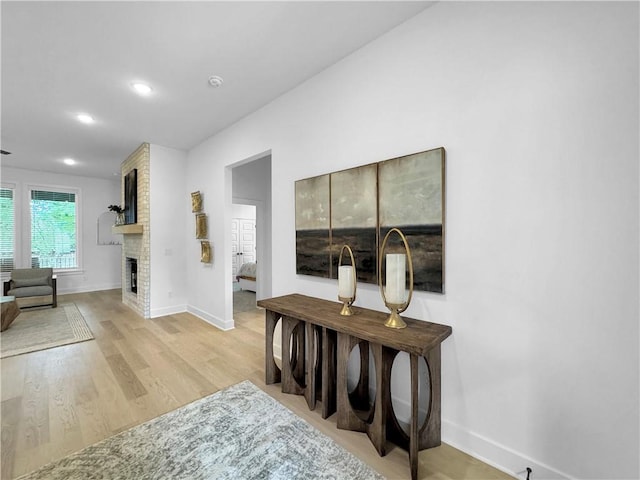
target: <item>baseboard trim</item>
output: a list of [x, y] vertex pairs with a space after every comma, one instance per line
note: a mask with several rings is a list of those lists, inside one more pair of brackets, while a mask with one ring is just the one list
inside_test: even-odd
[[479, 434], [472, 432], [454, 423], [443, 419], [442, 424], [442, 441], [493, 467], [517, 478], [526, 478], [526, 474], [522, 475], [528, 466], [533, 470], [533, 477], [537, 480], [570, 480], [572, 477], [510, 448], [500, 444]]
[[204, 321], [224, 331], [233, 330], [235, 326], [233, 319], [226, 321], [197, 308], [191, 305], [187, 305], [186, 311], [194, 315]]
[[155, 318], [175, 314], [185, 312], [187, 311], [187, 307], [186, 303], [181, 305], [177, 305], [159, 308], [153, 309], [150, 310], [150, 318]]

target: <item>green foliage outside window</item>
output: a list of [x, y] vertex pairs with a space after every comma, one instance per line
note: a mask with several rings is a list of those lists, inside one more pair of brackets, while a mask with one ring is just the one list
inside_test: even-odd
[[76, 253], [77, 249], [77, 234], [75, 194], [40, 191], [33, 190], [31, 194], [31, 235], [32, 267], [72, 268], [77, 267]]

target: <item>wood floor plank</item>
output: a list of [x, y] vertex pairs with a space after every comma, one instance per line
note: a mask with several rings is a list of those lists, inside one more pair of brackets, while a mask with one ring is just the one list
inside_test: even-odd
[[182, 331], [176, 327], [175, 322], [176, 323], [175, 319], [171, 316], [163, 317], [156, 318], [152, 320], [155, 324], [160, 326], [164, 331], [170, 334], [176, 334]]
[[46, 363], [42, 362], [40, 352], [37, 352], [29, 358], [28, 369], [25, 376], [23, 395], [23, 417], [24, 427], [23, 434], [25, 449], [31, 449], [49, 442], [49, 390], [45, 372]]
[[127, 399], [133, 399], [147, 394], [147, 391], [141, 383], [123, 356], [119, 353], [105, 357], [110, 367], [115, 378]]
[[145, 361], [141, 354], [125, 339], [115, 341], [116, 349], [121, 353], [132, 370], [136, 371], [149, 368], [149, 364]]
[[216, 391], [215, 386], [181, 357], [172, 351], [165, 351], [160, 354], [182, 375], [189, 380], [205, 395], [210, 394]]
[[2, 401], [0, 407], [2, 415], [1, 424], [0, 463], [0, 477], [3, 479], [8, 478], [12, 478], [13, 474], [16, 451], [17, 440], [19, 429], [19, 423], [21, 419], [22, 401], [22, 397], [14, 397]]
[[0, 378], [0, 391], [2, 401], [16, 397], [22, 396], [23, 390], [24, 379], [26, 368], [26, 360], [27, 356], [23, 355], [19, 355], [14, 357], [10, 357], [6, 359], [0, 360], [0, 370], [3, 374]]
[[110, 320], [100, 321], [100, 324], [110, 337], [114, 340], [119, 340], [125, 338], [123, 334], [114, 323]]

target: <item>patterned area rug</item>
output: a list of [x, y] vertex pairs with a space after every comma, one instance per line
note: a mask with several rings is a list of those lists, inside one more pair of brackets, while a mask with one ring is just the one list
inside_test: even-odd
[[20, 480], [125, 479], [137, 480], [166, 479], [202, 480], [207, 479], [262, 479], [279, 480], [302, 479], [384, 479], [379, 474], [251, 383], [244, 381], [96, 444], [20, 478]]
[[56, 308], [49, 308], [34, 310], [23, 310], [9, 328], [0, 334], [0, 359], [26, 353], [93, 339], [93, 335], [75, 304], [74, 303], [61, 304]]

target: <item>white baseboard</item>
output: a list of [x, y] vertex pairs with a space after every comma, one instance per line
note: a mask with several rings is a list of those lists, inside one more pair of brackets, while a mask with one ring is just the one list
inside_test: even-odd
[[198, 317], [204, 321], [224, 331], [233, 330], [235, 327], [233, 319], [226, 321], [208, 313], [197, 308], [191, 305], [187, 305], [186, 311]]
[[481, 461], [517, 478], [526, 478], [526, 473], [522, 474], [529, 466], [533, 471], [531, 478], [538, 480], [567, 480], [573, 478], [568, 475], [540, 462], [534, 460], [523, 454], [476, 433], [470, 431], [452, 422], [442, 419], [442, 441], [458, 449]]
[[155, 318], [178, 313], [187, 312], [187, 307], [186, 303], [181, 305], [176, 305], [165, 307], [153, 309], [150, 310], [150, 318]]

